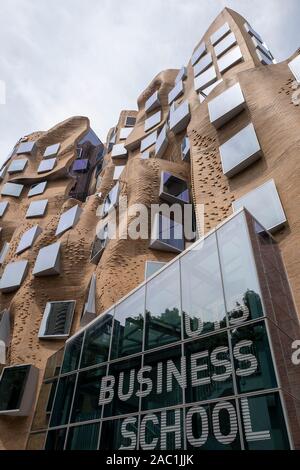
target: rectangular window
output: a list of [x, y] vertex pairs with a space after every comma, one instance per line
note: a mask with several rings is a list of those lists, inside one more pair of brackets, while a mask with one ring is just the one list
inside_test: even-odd
[[213, 46], [217, 44], [220, 41], [227, 35], [229, 34], [231, 30], [229, 25], [227, 22], [214, 33], [210, 36], [211, 43]]
[[170, 110], [170, 120], [169, 122], [170, 126], [170, 130], [174, 132], [176, 134], [178, 134], [187, 128], [191, 116], [190, 113], [190, 109], [188, 101], [187, 100], [183, 102], [174, 110]]
[[45, 182], [37, 183], [33, 184], [30, 189], [28, 193], [28, 197], [32, 197], [38, 195], [43, 194], [45, 190], [47, 185], [47, 181], [43, 181]]
[[215, 46], [214, 50], [217, 58], [221, 57], [221, 56], [235, 45], [237, 44], [237, 42], [235, 34], [232, 32], [229, 34], [221, 41]]
[[300, 55], [298, 55], [298, 56], [288, 63], [288, 65], [296, 80], [300, 83]]
[[38, 369], [31, 365], [17, 365], [4, 368], [0, 379], [0, 415], [19, 416], [28, 416], [31, 410], [35, 396], [36, 389], [38, 378]]
[[94, 365], [100, 364], [107, 361], [109, 356], [109, 351], [112, 332], [112, 322], [113, 320], [114, 308], [101, 316], [98, 321], [94, 323], [87, 327], [86, 332], [82, 353], [81, 363], [80, 367], [82, 368]]
[[21, 172], [23, 172], [28, 163], [28, 159], [26, 158], [24, 159], [13, 160], [11, 164], [9, 166], [7, 170], [7, 172], [11, 174]]
[[1, 195], [3, 196], [7, 196], [20, 197], [22, 191], [24, 187], [24, 185], [13, 183], [6, 182], [2, 188]]
[[34, 201], [30, 203], [30, 204], [26, 213], [25, 217], [28, 218], [43, 217], [45, 214], [48, 204], [48, 199], [46, 199], [44, 200]]
[[32, 273], [35, 277], [41, 276], [56, 275], [60, 274], [60, 243], [58, 242], [47, 246], [40, 249], [38, 254], [36, 260]]
[[207, 53], [194, 67], [194, 77], [197, 77], [199, 74], [204, 72], [212, 65], [213, 61], [211, 53]]
[[134, 127], [136, 122], [136, 118], [137, 117], [127, 116], [125, 122], [125, 127]]
[[35, 141], [31, 141], [29, 142], [21, 142], [18, 147], [16, 151], [16, 153], [17, 155], [22, 154], [32, 153], [35, 149], [36, 145]]
[[132, 132], [132, 128], [125, 128], [125, 127], [120, 129], [119, 140], [126, 140], [131, 133]]
[[179, 81], [169, 93], [168, 96], [168, 104], [170, 105], [173, 101], [181, 96], [184, 93], [183, 80]]
[[154, 131], [141, 141], [141, 144], [140, 151], [143, 152], [156, 143], [158, 133], [156, 132], [158, 131]]
[[239, 83], [236, 83], [213, 99], [208, 103], [208, 109], [210, 118], [210, 122], [218, 129], [238, 114], [245, 108], [246, 104], [244, 96]]
[[51, 158], [56, 157], [60, 149], [60, 143], [59, 143], [48, 146], [45, 150], [43, 156], [43, 158]]
[[249, 35], [254, 37], [259, 41], [262, 43], [263, 43], [263, 40], [261, 36], [247, 23], [245, 23], [244, 26]]
[[150, 248], [162, 251], [168, 251], [172, 252], [179, 253], [184, 250], [185, 245], [183, 233], [183, 228], [182, 224], [162, 215], [163, 214], [155, 214], [154, 222], [152, 227], [151, 236]]
[[218, 60], [218, 65], [220, 73], [225, 73], [228, 69], [242, 61], [243, 61], [243, 56], [239, 46], [234, 47], [231, 51], [227, 53]]
[[160, 107], [160, 103], [158, 91], [156, 91], [146, 100], [145, 105], [145, 112], [148, 113], [153, 110], [158, 109], [156, 108]]
[[207, 70], [196, 77], [194, 81], [195, 89], [196, 92], [208, 87], [212, 84], [217, 81], [217, 76], [216, 71], [214, 66], [209, 67]]
[[145, 132], [146, 132], [152, 128], [157, 125], [161, 122], [162, 114], [160, 110], [149, 117], [145, 120], [145, 126], [144, 128]]
[[102, 217], [105, 217], [109, 212], [112, 208], [117, 206], [118, 202], [120, 187], [120, 185], [118, 181], [108, 194], [104, 200], [102, 207]]
[[273, 60], [270, 57], [260, 50], [257, 49], [256, 51], [258, 58], [263, 65], [268, 65], [273, 64]]
[[119, 180], [120, 177], [123, 172], [123, 171], [125, 167], [125, 165], [121, 166], [116, 166], [114, 169], [113, 180]]
[[199, 45], [199, 46], [194, 52], [192, 56], [191, 61], [192, 65], [195, 65], [198, 61], [206, 52], [206, 46], [204, 42]]
[[168, 202], [173, 203], [189, 203], [189, 192], [188, 187], [186, 181], [180, 178], [175, 176], [169, 172], [165, 171], [161, 173], [160, 198]]
[[187, 78], [187, 68], [184, 66], [183, 66], [178, 73], [175, 79], [175, 83], [176, 85], [179, 81], [184, 80]]
[[36, 239], [42, 231], [42, 229], [37, 225], [35, 225], [35, 226], [24, 232], [19, 242], [16, 252], [16, 254], [19, 254], [32, 247], [33, 244]]
[[220, 79], [208, 87], [201, 90], [198, 94], [200, 102], [201, 103], [205, 100], [210, 93], [224, 80]]
[[99, 232], [96, 236], [94, 240], [91, 252], [90, 262], [94, 264], [98, 264], [99, 261], [107, 244], [109, 240], [108, 228], [108, 224], [106, 224]]
[[76, 159], [73, 164], [72, 169], [73, 172], [80, 173], [86, 173], [89, 169], [90, 164], [88, 159]]
[[168, 146], [168, 138], [167, 134], [168, 128], [167, 124], [165, 124], [162, 129], [157, 138], [155, 145], [155, 155], [157, 158], [161, 158], [164, 154]]
[[28, 268], [28, 264], [29, 264], [27, 260], [19, 260], [21, 261], [11, 262], [6, 265], [0, 281], [0, 291], [5, 293], [7, 292], [11, 292], [16, 290], [20, 287], [26, 276]]
[[39, 332], [39, 338], [46, 339], [64, 339], [69, 336], [72, 324], [76, 301], [56, 301], [54, 302], [47, 302], [44, 312]]
[[9, 205], [9, 202], [7, 201], [4, 201], [0, 202], [0, 217], [4, 217], [3, 216]]
[[82, 211], [81, 207], [77, 204], [62, 214], [59, 220], [59, 222], [55, 233], [55, 237], [60, 235], [66, 231], [74, 227], [78, 221], [82, 212]]
[[188, 137], [186, 135], [184, 138], [181, 146], [182, 160], [187, 161], [191, 160], [190, 159], [190, 141]]
[[127, 151], [123, 144], [115, 144], [112, 149], [111, 156], [113, 158], [122, 158], [127, 157]]
[[43, 161], [42, 160], [37, 170], [37, 173], [43, 173], [51, 171], [55, 167], [57, 160], [56, 158], [52, 158]]

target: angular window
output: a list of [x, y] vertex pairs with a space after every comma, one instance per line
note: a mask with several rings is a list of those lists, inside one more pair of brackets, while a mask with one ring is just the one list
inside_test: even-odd
[[273, 64], [273, 60], [267, 55], [261, 51], [259, 50], [256, 51], [258, 58], [263, 65], [268, 65]]
[[204, 42], [199, 45], [199, 46], [194, 52], [191, 59], [191, 64], [194, 65], [198, 62], [198, 61], [206, 52], [206, 46]]
[[157, 131], [155, 131], [149, 135], [141, 141], [141, 145], [140, 150], [142, 152], [147, 149], [151, 146], [155, 144], [157, 139]]
[[[1, 312], [0, 313], [0, 364], [6, 364], [6, 351], [9, 346], [10, 340], [10, 314], [9, 310], [6, 309]], [[1, 401], [1, 396], [0, 399]]]
[[22, 191], [24, 187], [24, 185], [13, 183], [5, 183], [3, 187], [2, 188], [1, 195], [6, 196], [20, 197]]
[[4, 202], [0, 202], [0, 217], [4, 217], [3, 216], [7, 209], [9, 205], [9, 202], [7, 201], [2, 201]]
[[184, 66], [183, 66], [178, 73], [175, 79], [175, 83], [176, 85], [179, 81], [184, 80], [187, 78], [187, 68]]
[[4, 262], [8, 253], [10, 245], [8, 242], [4, 242], [0, 252], [0, 266], [3, 265]]
[[38, 336], [39, 338], [48, 339], [64, 339], [68, 337], [70, 333], [72, 324], [76, 301], [55, 301], [53, 302], [47, 302], [44, 312]]
[[4, 178], [7, 170], [7, 165], [6, 165], [2, 167], [0, 171], [0, 180], [1, 182]]
[[35, 149], [35, 141], [30, 141], [32, 142], [21, 142], [18, 147], [16, 151], [16, 153], [17, 155], [22, 154], [32, 153]]
[[81, 326], [83, 326], [87, 324], [96, 317], [96, 274], [94, 273], [93, 272], [89, 286], [88, 294], [82, 313], [80, 322]]
[[182, 142], [181, 147], [182, 160], [187, 161], [191, 160], [190, 159], [190, 141], [188, 137], [186, 136], [185, 136]]
[[208, 108], [210, 119], [210, 121], [217, 129], [226, 123], [238, 114], [245, 108], [246, 104], [244, 96], [239, 83], [235, 84], [220, 94], [215, 98], [211, 100], [208, 104]]
[[13, 160], [11, 164], [9, 166], [7, 170], [7, 172], [11, 174], [21, 172], [23, 172], [25, 168], [28, 163], [28, 159], [27, 158], [23, 159]]
[[58, 144], [54, 144], [47, 147], [44, 152], [43, 157], [44, 158], [46, 159], [56, 157], [60, 149], [60, 143], [56, 143]]
[[43, 181], [45, 182], [36, 183], [32, 185], [28, 193], [28, 197], [32, 197], [38, 195], [43, 194], [45, 190], [47, 185], [47, 181]]
[[168, 251], [172, 252], [179, 253], [183, 251], [185, 245], [183, 233], [183, 228], [182, 224], [171, 219], [161, 214], [157, 213], [154, 218], [154, 221], [151, 232], [151, 237], [150, 248], [157, 250], [164, 251]]
[[274, 57], [273, 56], [270, 50], [263, 44], [254, 37], [252, 37], [252, 41], [256, 49], [260, 50], [264, 55], [265, 55], [273, 62]]
[[107, 244], [109, 240], [108, 228], [108, 224], [106, 224], [99, 232], [96, 236], [94, 241], [93, 244], [91, 252], [90, 262], [94, 264], [98, 264], [99, 261]]
[[120, 177], [125, 167], [125, 165], [121, 166], [116, 166], [114, 169], [113, 180], [118, 180]]
[[146, 100], [145, 105], [145, 112], [148, 113], [153, 110], [158, 109], [156, 108], [160, 107], [160, 102], [159, 98], [158, 91], [157, 91], [154, 93]]
[[215, 46], [214, 50], [217, 58], [221, 57], [221, 56], [235, 45], [237, 44], [237, 42], [235, 34], [232, 32], [229, 34], [221, 41]]
[[155, 155], [157, 158], [161, 158], [165, 152], [167, 148], [168, 144], [168, 139], [167, 134], [168, 128], [167, 124], [165, 124], [162, 129], [157, 138], [157, 140], [155, 146]]
[[175, 110], [171, 110], [170, 113], [170, 130], [174, 132], [174, 134], [177, 134], [181, 132], [186, 129], [190, 120], [190, 110], [188, 101], [186, 100], [178, 106]]
[[168, 103], [169, 105], [176, 99], [182, 95], [183, 95], [184, 89], [182, 80], [181, 79], [169, 93], [168, 96]]
[[88, 171], [90, 163], [89, 165], [89, 159], [76, 159], [73, 164], [72, 169], [73, 172], [82, 173], [84, 173]]
[[132, 128], [128, 127], [130, 128], [121, 128], [120, 131], [119, 138], [120, 140], [124, 140], [128, 138], [128, 137], [131, 133], [132, 132]]
[[34, 266], [32, 274], [37, 277], [39, 276], [43, 276], [56, 275], [60, 274], [60, 242], [55, 243], [47, 246], [40, 249]]
[[52, 158], [41, 162], [37, 170], [37, 173], [43, 173], [51, 171], [55, 166], [57, 161], [56, 158]]
[[113, 147], [111, 155], [112, 158], [122, 158], [127, 157], [127, 151], [123, 144], [115, 144]]
[[61, 215], [55, 234], [55, 236], [61, 235], [63, 233], [76, 225], [82, 212], [82, 208], [78, 205], [75, 205]]
[[262, 156], [262, 152], [253, 124], [251, 123], [236, 134], [222, 145], [219, 147], [221, 158], [223, 173], [228, 177], [233, 176], [254, 162]]
[[272, 232], [276, 231], [284, 225], [287, 220], [278, 194], [274, 180], [272, 179], [241, 197], [233, 202], [233, 208], [235, 212], [242, 207], [245, 207], [258, 221], [263, 227]]
[[210, 36], [211, 43], [213, 46], [215, 45], [220, 41], [227, 35], [231, 32], [231, 30], [229, 25], [226, 21], [226, 23], [214, 33]]
[[229, 52], [223, 56], [218, 60], [218, 65], [220, 73], [225, 73], [228, 69], [242, 61], [243, 61], [243, 56], [239, 46], [237, 46], [234, 48]]
[[103, 315], [95, 322], [86, 329], [86, 334], [82, 352], [81, 364], [80, 367], [82, 368], [102, 363], [108, 360], [110, 344], [112, 332], [112, 324], [114, 309], [113, 309]]
[[254, 36], [256, 39], [262, 43], [263, 43], [263, 40], [261, 36], [247, 23], [245, 23], [244, 26], [246, 30], [250, 36]]
[[47, 208], [48, 203], [48, 199], [44, 199], [46, 200], [40, 200], [31, 202], [26, 213], [26, 216], [24, 217], [29, 218], [40, 217], [44, 216]]
[[136, 118], [137, 117], [127, 116], [125, 122], [125, 127], [134, 127], [136, 122]]
[[21, 285], [26, 276], [29, 264], [27, 260], [20, 260], [20, 261], [9, 263], [6, 265], [0, 281], [0, 291], [4, 293], [14, 291], [18, 289]]
[[200, 103], [202, 103], [207, 97], [217, 86], [218, 85], [224, 80], [220, 79], [208, 87], [201, 90], [198, 95], [199, 97]]
[[42, 231], [42, 229], [37, 225], [24, 232], [23, 234], [18, 245], [16, 252], [16, 254], [19, 254], [31, 247], [36, 239]]
[[119, 181], [111, 190], [108, 194], [104, 200], [102, 207], [102, 217], [105, 217], [113, 207], [116, 207], [118, 203], [119, 194], [120, 186]]
[[207, 53], [194, 67], [194, 77], [196, 77], [201, 73], [205, 71], [211, 66], [213, 62], [211, 53]]
[[288, 65], [296, 80], [300, 83], [300, 55], [298, 55], [298, 56], [288, 63]]
[[217, 76], [216, 71], [214, 66], [211, 66], [211, 67], [197, 77], [196, 77], [194, 81], [195, 91], [198, 91], [203, 89], [209, 86], [215, 82], [216, 80], [217, 82]]
[[145, 132], [146, 132], [152, 128], [157, 125], [161, 122], [161, 118], [162, 116], [161, 111], [158, 111], [145, 120], [145, 126], [144, 128]]
[[31, 410], [35, 398], [35, 394], [38, 380], [38, 369], [31, 365], [14, 365], [16, 366], [4, 367], [0, 380], [0, 415], [19, 416], [28, 416]]
[[186, 181], [180, 178], [175, 176], [169, 172], [163, 171], [161, 174], [160, 195], [159, 193], [160, 198], [170, 203], [189, 203], [189, 192], [188, 187]]
[[152, 261], [146, 261], [145, 266], [145, 280], [146, 280], [156, 273], [158, 271], [164, 266], [166, 265], [166, 262]]

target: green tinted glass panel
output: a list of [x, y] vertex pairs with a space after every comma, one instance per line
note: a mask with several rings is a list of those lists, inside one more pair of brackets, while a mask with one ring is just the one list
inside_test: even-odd
[[157, 413], [151, 413], [141, 416], [140, 433], [140, 449], [145, 450], [174, 450], [183, 449], [183, 410], [179, 409], [174, 410], [167, 410]]
[[138, 421], [138, 416], [131, 416], [131, 417], [109, 421], [103, 421], [101, 431], [101, 439], [100, 443], [99, 450], [135, 450], [137, 447]]
[[71, 404], [72, 402], [74, 387], [76, 378], [76, 374], [60, 378], [57, 386], [57, 390], [54, 403], [53, 410], [51, 418], [50, 426], [53, 427], [69, 423], [68, 422]]
[[10, 367], [4, 370], [1, 377], [0, 386], [0, 411], [4, 411], [15, 410], [19, 409], [29, 370], [30, 366], [19, 366], [17, 367]]
[[63, 450], [64, 448], [65, 439], [66, 433], [67, 428], [63, 428], [65, 429], [53, 430], [48, 432], [47, 438], [45, 446], [45, 450]]
[[83, 334], [80, 334], [66, 344], [64, 357], [62, 367], [62, 373], [65, 373], [70, 372], [78, 368], [81, 350], [83, 337]]
[[78, 373], [78, 378], [72, 411], [71, 422], [95, 420], [94, 419], [100, 418], [102, 408], [99, 404], [100, 383], [102, 377], [106, 375], [106, 366]]
[[66, 447], [67, 450], [97, 450], [99, 433], [99, 423], [95, 423], [97, 424], [84, 425], [76, 427], [71, 427], [69, 430]]
[[94, 324], [87, 328], [84, 342], [81, 363], [81, 368], [87, 367], [93, 365], [99, 364], [108, 360], [109, 350], [112, 331], [112, 321], [113, 317], [112, 312], [108, 312]]

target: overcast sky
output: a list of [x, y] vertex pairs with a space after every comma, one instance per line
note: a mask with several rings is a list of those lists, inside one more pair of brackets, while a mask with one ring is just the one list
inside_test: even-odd
[[0, 102], [3, 101], [3, 81], [6, 88], [6, 104], [0, 104], [0, 161], [4, 160], [15, 143], [21, 136], [37, 130], [45, 130], [72, 115], [85, 115], [90, 118], [92, 128], [104, 141], [108, 129], [115, 124], [122, 109], [136, 109], [137, 97], [159, 71], [169, 68], [178, 68], [187, 63], [196, 44], [219, 12], [227, 6], [241, 13], [262, 36], [278, 60], [284, 60], [300, 46], [300, 0], [76, 0], [0, 0], [0, 14], [2, 19], [0, 31]]

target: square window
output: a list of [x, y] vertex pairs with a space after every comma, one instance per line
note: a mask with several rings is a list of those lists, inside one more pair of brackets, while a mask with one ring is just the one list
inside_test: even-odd
[[211, 100], [208, 104], [208, 109], [210, 118], [210, 122], [218, 129], [238, 114], [245, 108], [246, 104], [244, 96], [239, 83], [237, 83], [226, 90]]
[[24, 232], [19, 242], [16, 252], [16, 254], [19, 254], [31, 247], [36, 239], [42, 231], [42, 229], [37, 225]]
[[137, 117], [127, 116], [125, 122], [125, 127], [134, 127], [136, 122], [136, 118]]
[[41, 162], [38, 168], [37, 173], [43, 173], [51, 171], [55, 166], [56, 164], [56, 158], [50, 158], [52, 159], [48, 159]]
[[112, 149], [111, 157], [114, 158], [122, 158], [127, 157], [127, 151], [123, 144], [115, 144]]
[[211, 53], [207, 53], [194, 67], [194, 77], [196, 77], [201, 73], [205, 71], [211, 66], [213, 62]]
[[235, 45], [237, 44], [237, 42], [235, 34], [232, 32], [229, 34], [221, 41], [215, 46], [214, 50], [217, 58], [221, 57], [221, 56]]
[[13, 183], [5, 183], [2, 189], [1, 194], [1, 195], [6, 196], [20, 197], [22, 191], [24, 187], [24, 185]]
[[7, 201], [4, 201], [0, 202], [0, 217], [4, 217], [3, 216], [9, 205], [9, 202]]
[[145, 132], [146, 132], [152, 128], [157, 125], [161, 122], [161, 111], [158, 111], [145, 120], [145, 129], [144, 127]]
[[206, 46], [204, 42], [199, 45], [199, 46], [194, 52], [192, 56], [191, 61], [192, 65], [195, 65], [198, 61], [206, 52]]
[[56, 157], [60, 149], [60, 143], [59, 143], [48, 146], [45, 150], [43, 156], [43, 158], [48, 159], [46, 158], [51, 158]]
[[38, 380], [38, 369], [31, 365], [15, 365], [13, 366], [5, 367], [2, 372], [0, 383], [0, 415], [17, 416], [28, 416], [31, 410], [35, 398], [35, 394]]
[[31, 202], [26, 213], [26, 216], [24, 217], [29, 218], [40, 217], [44, 216], [47, 208], [48, 203], [48, 199], [44, 199], [46, 200], [40, 200]]
[[160, 198], [168, 202], [173, 203], [189, 203], [189, 192], [186, 180], [184, 180], [175, 176], [169, 172], [163, 171], [161, 174], [160, 195], [159, 193]]
[[294, 76], [296, 80], [300, 83], [300, 55], [299, 55], [293, 59], [293, 60], [288, 63], [288, 65]]
[[32, 185], [28, 193], [28, 197], [32, 197], [38, 195], [43, 194], [45, 190], [47, 185], [47, 181], [43, 181], [45, 182], [36, 183]]
[[245, 207], [258, 221], [264, 228], [272, 232], [276, 231], [284, 225], [287, 220], [278, 194], [274, 180], [272, 179], [239, 198], [233, 202], [233, 207], [234, 211], [238, 211], [241, 207]]
[[158, 158], [162, 157], [166, 150], [168, 145], [168, 140], [167, 133], [168, 127], [166, 123], [162, 129], [157, 138], [157, 140], [155, 144], [155, 156]]
[[29, 264], [27, 260], [20, 260], [20, 261], [9, 263], [6, 265], [0, 281], [0, 291], [4, 293], [14, 291], [18, 289], [21, 285], [26, 276]]
[[120, 177], [125, 167], [125, 165], [121, 166], [116, 166], [114, 169], [113, 180], [118, 180]]
[[22, 154], [32, 153], [35, 149], [35, 141], [30, 141], [32, 142], [21, 142], [18, 147], [16, 151], [16, 153], [17, 155]]
[[55, 236], [61, 235], [63, 233], [69, 229], [74, 227], [78, 221], [82, 211], [81, 207], [77, 204], [62, 214], [59, 221], [56, 231]]
[[175, 79], [175, 83], [176, 85], [179, 81], [184, 80], [187, 78], [187, 68], [184, 66], [183, 66], [178, 73]]
[[223, 172], [228, 178], [233, 176], [251, 164], [262, 156], [262, 152], [253, 124], [251, 123], [236, 134], [222, 145], [219, 147], [223, 171]]
[[228, 69], [242, 61], [243, 61], [243, 56], [239, 46], [237, 46], [234, 48], [229, 52], [223, 56], [218, 60], [218, 65], [220, 73], [225, 73]]
[[89, 167], [89, 160], [87, 159], [76, 159], [73, 164], [72, 169], [73, 172], [84, 173], [88, 171]]
[[141, 145], [140, 150], [142, 152], [147, 149], [151, 146], [155, 144], [157, 139], [157, 131], [154, 131], [154, 132], [150, 134], [145, 138], [141, 141]]
[[63, 301], [47, 302], [44, 312], [38, 336], [44, 339], [63, 339], [68, 337], [70, 333], [72, 324], [75, 307], [76, 302], [72, 300], [70, 301]]
[[102, 217], [106, 216], [113, 207], [117, 206], [118, 203], [119, 191], [120, 188], [119, 181], [111, 190], [106, 197], [103, 203], [102, 208]]
[[120, 141], [121, 140], [126, 140], [131, 133], [132, 132], [132, 128], [121, 128], [119, 136]]
[[55, 243], [47, 246], [40, 249], [33, 269], [33, 275], [37, 277], [40, 276], [45, 276], [56, 275], [60, 274], [60, 242]]
[[168, 96], [168, 104], [170, 105], [173, 101], [181, 96], [184, 93], [183, 80], [179, 81], [169, 93]]
[[198, 91], [203, 89], [206, 88], [212, 84], [217, 81], [217, 76], [216, 71], [214, 66], [209, 67], [206, 71], [202, 73], [197, 77], [195, 78], [194, 83], [195, 87], [195, 91]]
[[159, 213], [157, 213], [154, 218], [154, 222], [152, 227], [151, 234], [150, 248], [153, 249], [163, 251], [179, 253], [183, 251], [185, 245], [183, 233], [183, 228], [182, 224], [175, 221]]
[[28, 162], [28, 159], [27, 158], [23, 159], [13, 160], [11, 164], [9, 166], [7, 171], [11, 174], [21, 172], [23, 172]]
[[177, 134], [181, 132], [186, 129], [190, 120], [190, 113], [189, 104], [187, 100], [186, 100], [178, 106], [175, 110], [171, 110], [170, 113], [170, 130], [174, 132], [174, 134]]
[[211, 43], [213, 46], [217, 44], [220, 41], [227, 35], [229, 34], [231, 30], [229, 25], [226, 21], [226, 23], [214, 33], [210, 36]]
[[158, 109], [156, 108], [160, 107], [160, 102], [159, 98], [158, 91], [156, 91], [146, 100], [145, 105], [145, 112], [148, 113], [153, 110]]

